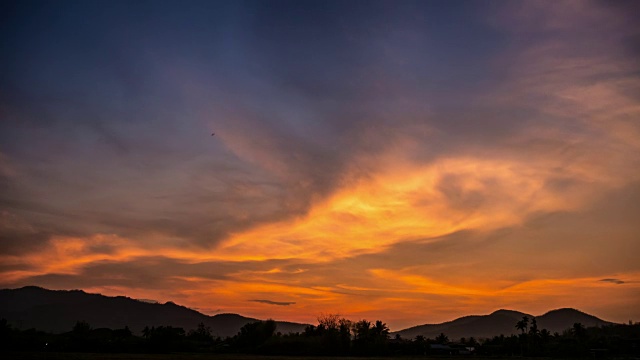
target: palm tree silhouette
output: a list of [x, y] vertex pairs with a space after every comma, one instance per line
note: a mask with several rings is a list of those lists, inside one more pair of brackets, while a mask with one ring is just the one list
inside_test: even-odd
[[519, 330], [523, 332], [521, 333], [524, 334], [528, 327], [529, 318], [526, 316], [524, 316], [521, 320], [517, 322], [515, 327]]

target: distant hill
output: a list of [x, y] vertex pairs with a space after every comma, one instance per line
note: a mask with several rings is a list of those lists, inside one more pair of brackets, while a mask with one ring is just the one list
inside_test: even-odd
[[[85, 321], [95, 328], [121, 328], [128, 326], [135, 333], [139, 334], [145, 326], [167, 326], [182, 327], [187, 331], [195, 328], [201, 322], [210, 327], [214, 335], [223, 337], [236, 335], [244, 324], [258, 320], [234, 314], [221, 314], [209, 316], [171, 302], [162, 304], [143, 301], [121, 296], [111, 297], [98, 294], [90, 294], [80, 290], [63, 290], [57, 291], [31, 286], [18, 289], [0, 289], [0, 318], [6, 318], [11, 325], [21, 329], [35, 328], [39, 330], [57, 333], [70, 331], [77, 321]], [[286, 322], [277, 322], [277, 331], [284, 333], [304, 331], [306, 324]]]
[[[428, 338], [434, 338], [442, 332], [453, 340], [463, 337], [487, 338], [502, 334], [506, 336], [520, 332], [515, 328], [516, 322], [527, 316], [530, 320], [533, 315], [511, 310], [498, 310], [488, 315], [468, 316], [462, 317], [455, 320], [438, 324], [427, 324], [413, 327], [396, 332], [403, 338], [412, 339], [420, 334]], [[574, 323], [580, 323], [588, 327], [607, 325], [611, 323], [574, 309], [565, 308], [550, 311], [543, 315], [535, 317], [539, 329], [547, 329], [552, 333], [557, 332], [561, 333], [566, 329], [572, 327]]]
[[[6, 318], [11, 325], [21, 329], [33, 328], [50, 332], [58, 333], [70, 331], [77, 321], [86, 321], [94, 328], [108, 328], [115, 329], [127, 326], [135, 333], [139, 334], [145, 326], [168, 326], [181, 327], [188, 331], [195, 328], [201, 322], [210, 327], [214, 335], [223, 337], [236, 335], [242, 326], [257, 319], [249, 318], [234, 314], [221, 314], [209, 316], [172, 302], [162, 304], [120, 296], [110, 297], [98, 294], [90, 294], [80, 290], [49, 290], [39, 287], [30, 286], [17, 289], [8, 289], [0, 290], [0, 318]], [[413, 339], [419, 334], [431, 339], [443, 333], [453, 340], [465, 337], [487, 338], [502, 334], [507, 335], [519, 333], [514, 324], [525, 316], [532, 318], [532, 315], [512, 310], [499, 310], [487, 315], [479, 315], [467, 316], [439, 324], [426, 324], [405, 329], [394, 333], [406, 339]], [[572, 309], [565, 308], [550, 311], [536, 318], [539, 329], [545, 328], [552, 332], [561, 332], [577, 323], [587, 326], [601, 326], [611, 324], [594, 316]], [[284, 333], [303, 331], [307, 324], [277, 321], [277, 331]]]

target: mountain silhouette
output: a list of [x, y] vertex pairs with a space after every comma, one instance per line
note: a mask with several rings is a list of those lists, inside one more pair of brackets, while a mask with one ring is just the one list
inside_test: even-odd
[[[113, 297], [87, 293], [81, 290], [50, 290], [33, 286], [16, 289], [0, 289], [0, 318], [4, 318], [13, 326], [22, 330], [31, 328], [56, 333], [69, 332], [77, 321], [85, 321], [95, 328], [109, 328], [113, 329], [129, 327], [133, 333], [139, 334], [145, 326], [166, 326], [181, 327], [188, 331], [197, 327], [200, 322], [211, 328], [212, 335], [224, 337], [236, 335], [242, 326], [258, 320], [235, 314], [220, 314], [209, 316], [172, 302], [161, 304], [138, 300], [122, 296]], [[284, 333], [304, 331], [306, 324], [276, 321], [278, 331]]]
[[[196, 328], [200, 322], [211, 328], [213, 335], [223, 337], [236, 335], [242, 326], [258, 320], [235, 314], [220, 314], [209, 316], [192, 309], [169, 302], [162, 304], [120, 296], [114, 297], [87, 293], [81, 290], [50, 290], [33, 286], [0, 290], [0, 318], [4, 318], [13, 326], [22, 330], [31, 328], [56, 333], [69, 332], [77, 321], [85, 321], [95, 328], [109, 328], [114, 329], [128, 327], [136, 334], [140, 334], [145, 326], [166, 326], [181, 327], [188, 331]], [[463, 337], [487, 338], [502, 334], [507, 335], [519, 333], [514, 324], [525, 316], [532, 318], [532, 315], [516, 311], [502, 309], [487, 315], [479, 315], [465, 316], [445, 323], [420, 325], [395, 332], [405, 339], [413, 339], [419, 334], [431, 339], [444, 332], [451, 340]], [[551, 311], [536, 317], [538, 328], [560, 333], [578, 323], [588, 326], [603, 326], [611, 323], [574, 309], [565, 308]], [[307, 324], [277, 321], [277, 331], [284, 333], [303, 331]]]
[[[532, 315], [516, 311], [500, 309], [488, 315], [479, 315], [467, 316], [439, 324], [426, 324], [405, 329], [395, 333], [406, 339], [412, 339], [419, 335], [429, 338], [434, 338], [441, 333], [445, 334], [451, 339], [458, 339], [463, 337], [488, 338], [502, 334], [506, 336], [519, 333], [514, 324], [525, 316], [531, 319]], [[612, 323], [600, 319], [596, 317], [571, 308], [565, 308], [550, 311], [540, 316], [535, 317], [539, 329], [548, 329], [551, 333], [560, 332], [572, 327], [574, 323], [580, 323], [588, 327], [608, 325]]]
[[536, 318], [539, 329], [545, 328], [551, 331], [552, 333], [556, 331], [560, 333], [564, 330], [570, 327], [575, 323], [580, 323], [587, 327], [609, 325], [612, 323], [600, 319], [592, 315], [587, 314], [578, 310], [569, 308], [564, 308], [562, 309], [552, 310]]

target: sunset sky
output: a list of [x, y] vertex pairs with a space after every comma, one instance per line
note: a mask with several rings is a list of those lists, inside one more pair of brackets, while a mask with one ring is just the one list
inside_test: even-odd
[[229, 312], [252, 317], [315, 323], [318, 314], [336, 313], [351, 319], [383, 320], [394, 330], [507, 308], [538, 315], [554, 308], [572, 307], [614, 322], [640, 321], [640, 1], [542, 1], [4, 1], [0, 9], [0, 289], [36, 285], [52, 289], [74, 289], [182, 304], [210, 315]]

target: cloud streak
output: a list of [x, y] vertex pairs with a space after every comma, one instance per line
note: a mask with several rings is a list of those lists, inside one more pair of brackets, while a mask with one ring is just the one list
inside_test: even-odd
[[283, 306], [288, 306], [296, 304], [295, 302], [285, 302], [275, 301], [263, 299], [256, 299], [252, 300], [248, 300], [248, 301], [262, 303], [270, 305]]
[[625, 281], [619, 279], [611, 278], [604, 278], [606, 279], [601, 279], [598, 281], [603, 282], [611, 283], [613, 284], [620, 285], [625, 283]]

